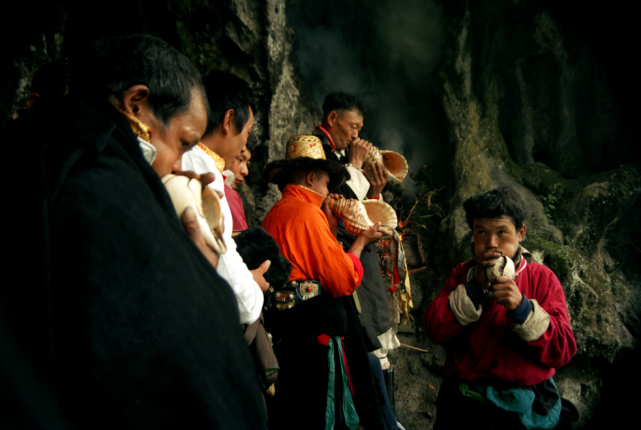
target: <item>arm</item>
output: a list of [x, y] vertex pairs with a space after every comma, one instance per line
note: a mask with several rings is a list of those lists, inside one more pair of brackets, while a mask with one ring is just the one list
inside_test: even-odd
[[527, 344], [542, 364], [556, 368], [565, 366], [576, 352], [576, 342], [570, 326], [564, 292], [558, 279], [550, 269], [541, 270], [539, 277], [533, 277], [532, 282], [536, 282], [535, 287], [531, 290], [536, 292], [535, 297], [528, 298], [532, 305], [532, 309], [527, 318], [522, 324], [513, 324], [513, 329]]
[[461, 264], [454, 268], [445, 282], [445, 284], [441, 290], [428, 306], [423, 317], [425, 324], [425, 332], [430, 339], [436, 344], [440, 344], [452, 338], [462, 332], [465, 326], [459, 322], [450, 305], [450, 295], [461, 287], [464, 289], [466, 267]]

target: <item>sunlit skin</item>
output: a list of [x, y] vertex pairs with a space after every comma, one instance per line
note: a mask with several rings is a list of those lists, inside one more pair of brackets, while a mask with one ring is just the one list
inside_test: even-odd
[[229, 168], [229, 170], [233, 172], [235, 177], [235, 181], [232, 188], [235, 189], [246, 180], [244, 179], [248, 174], [248, 166], [250, 162], [251, 158], [251, 151], [245, 146], [241, 151], [240, 155], [237, 157]]
[[[475, 254], [478, 260], [478, 265], [480, 270], [476, 270], [476, 278], [481, 285], [485, 286], [489, 284], [485, 271], [487, 267], [493, 266], [495, 259], [505, 255], [514, 259], [520, 243], [524, 238], [526, 230], [525, 224], [517, 231], [512, 219], [506, 215], [499, 218], [491, 218], [475, 219], [473, 225], [473, 233]], [[505, 277], [497, 277], [496, 281], [489, 288], [496, 302], [510, 310], [516, 309], [521, 304], [522, 295], [515, 283], [512, 279]]]
[[[358, 135], [363, 126], [363, 116], [357, 109], [345, 110], [333, 111], [328, 114], [323, 123], [323, 127], [327, 130], [336, 146], [337, 150], [349, 149], [348, 154], [348, 158], [351, 165], [357, 168], [362, 167], [364, 162], [367, 157], [372, 144], [358, 137]], [[365, 176], [370, 184], [370, 188], [367, 194], [368, 198], [374, 198], [379, 195], [387, 183], [388, 173], [384, 166], [380, 163], [376, 163], [368, 167]]]
[[238, 131], [235, 124], [235, 113], [233, 109], [229, 109], [225, 114], [221, 123], [213, 133], [202, 138], [201, 142], [210, 149], [225, 160], [225, 166], [223, 170], [229, 169], [236, 158], [240, 155], [241, 151], [245, 146], [250, 133], [252, 132], [254, 117], [252, 109], [249, 107], [250, 116], [242, 130]]
[[170, 119], [164, 128], [152, 111], [148, 103], [149, 89], [143, 85], [137, 85], [128, 89], [121, 100], [113, 102], [134, 116], [153, 130], [153, 134], [150, 143], [158, 150], [152, 167], [160, 177], [173, 172], [175, 162], [181, 158], [183, 152], [192, 148], [200, 139], [205, 130], [207, 118], [206, 110], [201, 92], [195, 88], [192, 93], [192, 99], [188, 110], [177, 115]]

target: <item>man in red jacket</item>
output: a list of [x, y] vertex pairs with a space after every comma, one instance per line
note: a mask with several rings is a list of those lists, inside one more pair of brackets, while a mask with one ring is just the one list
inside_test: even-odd
[[[464, 203], [468, 223], [473, 232], [473, 259], [454, 268], [443, 288], [426, 310], [424, 317], [427, 335], [437, 344], [444, 344], [448, 351], [445, 367], [446, 376], [439, 392], [435, 429], [473, 427], [479, 429], [563, 428], [576, 410], [570, 403], [560, 397], [552, 378], [556, 368], [566, 365], [576, 351], [576, 343], [570, 326], [564, 292], [558, 279], [550, 269], [531, 261], [531, 255], [520, 245], [527, 229], [523, 223], [526, 212], [523, 203], [515, 189], [501, 188], [472, 197]], [[515, 266], [515, 277], [499, 276], [490, 282], [485, 270], [493, 267], [502, 256], [511, 257]]]

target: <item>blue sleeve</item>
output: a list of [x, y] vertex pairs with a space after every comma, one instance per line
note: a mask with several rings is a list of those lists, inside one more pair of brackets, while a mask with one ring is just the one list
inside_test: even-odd
[[515, 309], [511, 311], [506, 311], [506, 317], [513, 321], [514, 323], [519, 324], [523, 324], [529, 315], [533, 308], [532, 304], [525, 295], [522, 295], [523, 299], [520, 305]]
[[477, 310], [482, 305], [488, 300], [488, 295], [483, 288], [479, 282], [474, 278], [466, 283], [465, 287], [467, 295], [470, 299], [474, 305]]

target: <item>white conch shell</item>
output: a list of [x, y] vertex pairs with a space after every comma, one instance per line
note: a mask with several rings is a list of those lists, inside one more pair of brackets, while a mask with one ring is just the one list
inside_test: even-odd
[[487, 267], [486, 272], [487, 277], [490, 282], [494, 282], [497, 276], [502, 276], [514, 279], [515, 271], [516, 271], [514, 263], [511, 258], [506, 256], [502, 256], [495, 260], [494, 266]]
[[191, 179], [185, 176], [168, 174], [161, 179], [167, 190], [171, 198], [178, 216], [180, 219], [184, 211], [189, 206], [193, 207], [196, 212], [201, 232], [205, 241], [216, 253], [221, 254], [226, 253], [226, 247], [222, 238], [223, 228], [223, 217], [218, 195], [207, 186], [203, 187], [200, 181], [196, 179]]
[[330, 199], [329, 206], [333, 213], [342, 220], [345, 228], [352, 235], [357, 236], [364, 231], [368, 229], [378, 222], [381, 222], [381, 231], [387, 234], [396, 227], [398, 221], [394, 209], [387, 203], [377, 200], [360, 201], [353, 199]]
[[384, 150], [380, 150], [373, 146], [370, 149], [369, 153], [363, 164], [363, 168], [375, 162], [380, 162], [385, 166], [388, 171], [388, 176], [393, 179], [399, 182], [402, 182], [408, 172], [408, 164], [406, 160], [402, 155], [392, 151]]

